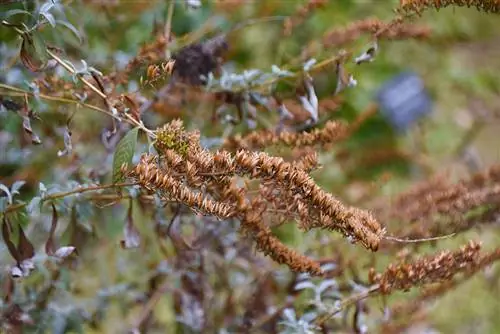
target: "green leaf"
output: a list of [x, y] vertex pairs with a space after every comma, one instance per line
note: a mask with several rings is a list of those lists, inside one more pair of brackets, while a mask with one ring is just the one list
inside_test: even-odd
[[24, 65], [29, 69], [34, 72], [40, 71], [44, 69], [46, 65], [48, 60], [48, 56], [45, 43], [42, 37], [36, 30], [32, 32], [23, 34], [23, 41], [21, 45], [20, 58]]
[[32, 17], [34, 16], [28, 11], [20, 9], [11, 9], [13, 10], [9, 10], [4, 14], [3, 19], [7, 19], [13, 16], [21, 14], [24, 15], [28, 15]]
[[123, 176], [120, 170], [123, 164], [130, 166], [132, 161], [133, 156], [135, 151], [138, 133], [139, 128], [136, 127], [128, 132], [120, 141], [117, 145], [114, 155], [113, 160], [113, 183], [117, 183], [123, 181]]
[[66, 21], [60, 20], [56, 20], [56, 24], [61, 25], [70, 30], [78, 39], [81, 44], [83, 41], [82, 37], [80, 33], [76, 27], [70, 23]]

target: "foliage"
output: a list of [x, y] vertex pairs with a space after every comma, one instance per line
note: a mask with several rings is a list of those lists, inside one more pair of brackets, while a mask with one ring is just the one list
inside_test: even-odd
[[[500, 213], [500, 165], [491, 141], [480, 136], [496, 130], [499, 79], [487, 68], [497, 66], [499, 1], [427, 1], [413, 0], [372, 4], [339, 3], [321, 0], [248, 2], [244, 1], [0, 1], [0, 211], [2, 238], [2, 298], [0, 309], [2, 331], [17, 333], [46, 332], [235, 333], [400, 332], [431, 327], [445, 332], [463, 332], [480, 323], [483, 332], [497, 327], [495, 295], [500, 254], [495, 228]], [[376, 96], [386, 81], [409, 70], [420, 75], [434, 102], [433, 114], [404, 129], [395, 128]], [[465, 290], [484, 297], [464, 304]]]

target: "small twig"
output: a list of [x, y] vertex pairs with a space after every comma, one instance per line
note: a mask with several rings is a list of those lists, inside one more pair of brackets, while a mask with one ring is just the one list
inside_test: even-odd
[[332, 317], [340, 312], [347, 307], [358, 302], [367, 298], [376, 292], [380, 289], [380, 285], [377, 284], [370, 287], [366, 290], [359, 293], [351, 296], [341, 301], [340, 305], [326, 314], [317, 318], [316, 320], [316, 324], [321, 326], [328, 320]]
[[163, 294], [170, 289], [169, 285], [172, 283], [168, 280], [162, 284], [154, 293], [148, 301], [145, 306], [141, 313], [134, 323], [132, 332], [136, 332], [141, 326], [144, 321], [148, 318], [148, 316], [152, 311], [155, 306], [156, 305]]
[[[96, 87], [86, 79], [82, 76], [78, 76], [79, 79], [92, 90], [102, 98], [103, 98], [108, 106], [109, 106], [107, 99], [109, 98], [100, 89]], [[136, 120], [128, 114], [124, 113], [125, 116], [129, 121], [133, 125], [138, 127], [149, 135], [149, 136], [154, 137], [154, 132], [146, 128], [143, 123]], [[69, 72], [73, 74], [76, 74], [75, 70], [72, 68], [56, 55], [54, 53], [47, 49], [47, 53], [62, 66]]]
[[[69, 72], [73, 74], [75, 74], [76, 73], [73, 68], [72, 68], [60, 58], [51, 51], [47, 49], [47, 53], [57, 62], [62, 66]], [[83, 77], [79, 76], [79, 79], [102, 98], [107, 100], [107, 96], [91, 83], [86, 79]]]
[[[65, 192], [55, 193], [47, 196], [42, 199], [41, 203], [58, 199], [77, 194], [91, 191], [95, 191], [113, 188], [118, 187], [125, 187], [137, 185], [137, 183], [118, 183], [116, 184], [112, 184], [93, 186], [71, 190]], [[8, 206], [3, 213], [5, 214], [24, 208], [29, 204], [26, 202]]]
[[170, 0], [170, 3], [168, 9], [167, 18], [165, 26], [164, 34], [167, 45], [169, 44], [171, 33], [171, 26], [173, 15], [175, 5], [175, 1], [174, 0]]
[[406, 243], [415, 243], [432, 241], [446, 239], [451, 237], [455, 235], [457, 233], [452, 233], [447, 235], [434, 237], [417, 239], [402, 239], [392, 236], [384, 236], [383, 239], [384, 239], [397, 242]]

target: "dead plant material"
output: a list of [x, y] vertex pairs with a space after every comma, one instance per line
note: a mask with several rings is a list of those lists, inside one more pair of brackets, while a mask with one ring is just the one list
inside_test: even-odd
[[372, 270], [369, 278], [371, 282], [379, 285], [381, 294], [388, 294], [395, 290], [400, 290], [407, 291], [411, 288], [432, 283], [445, 282], [451, 280], [457, 273], [465, 273], [473, 270], [478, 267], [482, 266], [483, 260], [480, 253], [481, 244], [471, 241], [467, 244], [456, 251], [445, 250], [436, 255], [424, 257], [416, 260], [410, 263], [403, 262], [396, 265], [390, 264], [383, 274], [377, 274]]
[[409, 222], [395, 234], [404, 237], [418, 238], [465, 231], [475, 226], [482, 225], [494, 222], [498, 219], [500, 206], [500, 165], [494, 165], [485, 170], [453, 184], [442, 176], [434, 177], [415, 186], [411, 189], [401, 194], [391, 202], [390, 207], [386, 208], [380, 207], [375, 210], [377, 216], [387, 221], [400, 222], [404, 221]]
[[[322, 46], [326, 49], [342, 47], [357, 40], [364, 34], [376, 35], [378, 39], [398, 40], [415, 39], [424, 39], [430, 36], [431, 30], [428, 26], [401, 22], [393, 23], [387, 23], [375, 18], [366, 18], [366, 19], [355, 21], [344, 27], [340, 28], [336, 27], [324, 33], [321, 42]], [[321, 46], [319, 42], [313, 42], [306, 47], [302, 54], [303, 58], [309, 58], [318, 52]]]
[[301, 24], [305, 20], [307, 16], [311, 14], [314, 10], [322, 8], [327, 4], [327, 0], [308, 0], [305, 4], [299, 7], [295, 13], [284, 21], [284, 35], [289, 37], [292, 33], [294, 28]]
[[421, 15], [422, 12], [427, 9], [433, 8], [437, 10], [451, 6], [466, 7], [475, 7], [479, 11], [490, 13], [500, 13], [500, 1], [498, 0], [428, 0], [401, 0], [399, 9], [397, 10], [405, 14], [409, 14], [414, 13]]
[[[227, 151], [210, 152], [199, 145], [199, 132], [185, 132], [180, 121], [173, 121], [157, 131], [157, 138], [155, 146], [161, 155], [143, 155], [140, 162], [129, 174], [145, 188], [158, 193], [165, 199], [179, 201], [201, 214], [215, 216], [223, 219], [234, 218], [240, 220], [242, 233], [252, 237], [260, 250], [269, 255], [279, 263], [285, 263], [294, 270], [310, 272], [314, 274], [320, 274], [319, 267], [311, 260], [297, 254], [279, 242], [269, 229], [272, 222], [266, 223], [270, 216], [268, 211], [269, 205], [282, 209], [279, 205], [286, 205], [286, 215], [300, 218], [299, 226], [306, 231], [313, 228], [319, 228], [338, 231], [353, 242], [360, 241], [366, 248], [376, 251], [384, 231], [370, 213], [353, 207], [347, 207], [332, 195], [324, 191], [314, 182], [305, 169], [278, 157], [272, 157], [265, 153], [239, 150], [234, 154]], [[251, 196], [248, 192], [250, 183], [237, 182], [242, 178], [258, 182], [265, 187], [259, 191], [260, 196]], [[315, 155], [306, 159], [305, 166], [315, 165]]]

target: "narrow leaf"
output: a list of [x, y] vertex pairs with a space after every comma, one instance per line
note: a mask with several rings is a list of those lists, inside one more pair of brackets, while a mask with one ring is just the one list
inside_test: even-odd
[[72, 145], [71, 136], [72, 134], [67, 125], [64, 131], [64, 150], [59, 150], [57, 154], [58, 156], [59, 157], [60, 157], [71, 154], [72, 152]]
[[121, 247], [125, 249], [134, 248], [139, 247], [140, 243], [140, 236], [139, 232], [135, 226], [133, 222], [132, 211], [132, 203], [131, 201], [128, 211], [126, 221], [124, 228], [124, 238], [121, 242]]
[[2, 236], [4, 241], [11, 256], [15, 259], [18, 264], [22, 261], [21, 258], [20, 254], [18, 250], [10, 238], [11, 238], [10, 231], [11, 229], [10, 224], [5, 216], [4, 216], [2, 224]]
[[53, 203], [52, 204], [52, 221], [48, 239], [47, 240], [45, 246], [45, 251], [47, 255], [52, 255], [54, 252], [55, 245], [54, 244], [54, 234], [57, 227], [58, 218], [58, 214], [56, 209]]
[[18, 251], [20, 255], [21, 261], [28, 260], [26, 259], [31, 259], [35, 254], [34, 247], [25, 234], [21, 226], [19, 226], [19, 236]]
[[81, 44], [83, 42], [82, 37], [80, 33], [77, 29], [76, 27], [75, 27], [70, 23], [66, 21], [60, 20], [56, 20], [56, 23], [65, 27], [71, 31], [78, 39]]
[[113, 162], [113, 183], [120, 182], [123, 178], [121, 171], [121, 167], [125, 164], [129, 166], [131, 165], [132, 159], [135, 151], [138, 133], [139, 128], [136, 127], [128, 132], [120, 141], [117, 145], [114, 155]]
[[55, 17], [50, 13], [46, 12], [42, 12], [41, 15], [43, 15], [45, 18], [53, 28], [57, 25], [56, 24]]
[[4, 106], [7, 109], [11, 111], [17, 111], [21, 110], [22, 106], [19, 104], [13, 101], [14, 100], [7, 99], [0, 97], [0, 104]]
[[0, 190], [1, 190], [6, 193], [8, 199], [8, 203], [11, 204], [12, 204], [13, 200], [12, 195], [10, 191], [7, 186], [4, 186], [6, 185], [0, 183]]
[[19, 194], [19, 189], [27, 182], [23, 180], [18, 180], [20, 181], [15, 181], [11, 187], [11, 192], [14, 196], [14, 194]]
[[62, 259], [63, 259], [69, 256], [73, 253], [75, 252], [76, 248], [73, 246], [64, 246], [57, 249], [57, 250], [54, 254], [54, 256], [59, 258]]
[[34, 72], [40, 71], [44, 69], [46, 65], [48, 60], [48, 56], [45, 43], [43, 39], [40, 34], [35, 31], [33, 33], [27, 33], [23, 34], [23, 40], [21, 46], [20, 54], [20, 58], [24, 65], [30, 70]]
[[21, 14], [26, 15], [28, 15], [32, 17], [34, 16], [28, 11], [20, 9], [11, 9], [13, 10], [8, 10], [3, 18], [3, 19], [7, 19], [13, 16]]

